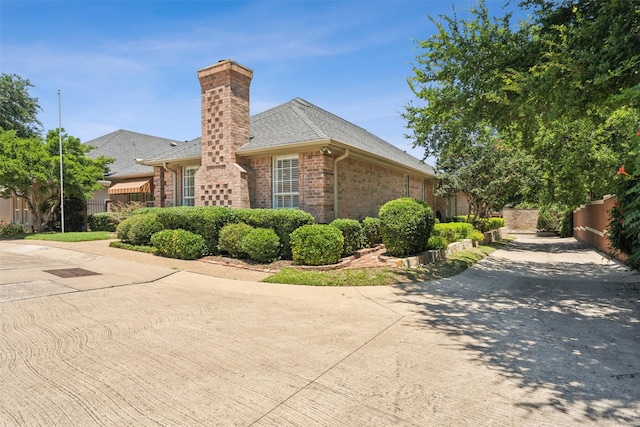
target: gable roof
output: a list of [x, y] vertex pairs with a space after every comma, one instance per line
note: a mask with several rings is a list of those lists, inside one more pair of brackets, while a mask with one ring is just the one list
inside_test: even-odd
[[431, 175], [436, 174], [432, 167], [402, 150], [362, 128], [320, 108], [300, 98], [296, 98], [286, 103], [253, 116], [250, 123], [251, 140], [246, 144], [237, 150], [237, 154], [246, 155], [270, 149], [277, 149], [293, 143], [300, 143], [324, 140], [332, 140], [347, 148], [351, 148], [377, 157], [381, 160], [391, 161], [403, 166]]
[[86, 145], [96, 147], [87, 154], [90, 158], [95, 158], [101, 155], [116, 159], [109, 167], [109, 172], [106, 177], [112, 177], [144, 175], [153, 175], [153, 168], [136, 162], [137, 159], [153, 157], [172, 148], [180, 146], [183, 142], [143, 134], [124, 130], [118, 130], [95, 139], [85, 142]]
[[[237, 150], [237, 154], [246, 156], [263, 154], [267, 155], [271, 151], [309, 144], [318, 143], [337, 145], [343, 148], [348, 148], [384, 164], [392, 163], [431, 176], [436, 176], [433, 167], [358, 126], [320, 108], [300, 98], [296, 98], [286, 103], [252, 116], [250, 120], [251, 140]], [[146, 165], [157, 165], [167, 162], [191, 161], [201, 158], [201, 137], [189, 141], [180, 143], [154, 155], [147, 154], [140, 163]]]

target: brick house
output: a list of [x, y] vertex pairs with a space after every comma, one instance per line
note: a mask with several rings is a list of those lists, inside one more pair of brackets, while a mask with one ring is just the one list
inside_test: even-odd
[[435, 175], [432, 167], [361, 128], [299, 98], [250, 117], [249, 108], [249, 90], [253, 71], [228, 59], [197, 71], [201, 87], [202, 138], [178, 144], [159, 155], [138, 160], [139, 164], [154, 167], [153, 183], [155, 206], [163, 207], [184, 205], [203, 206], [223, 206], [233, 208], [299, 208], [312, 214], [319, 223], [329, 222], [338, 217], [360, 219], [369, 216], [377, 216], [380, 206], [391, 199], [406, 196], [424, 200], [444, 216], [464, 213], [454, 211], [458, 201], [434, 196]]

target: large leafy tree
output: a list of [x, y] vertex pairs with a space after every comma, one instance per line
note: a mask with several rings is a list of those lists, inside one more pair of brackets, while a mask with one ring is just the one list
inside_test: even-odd
[[[20, 138], [16, 130], [0, 130], [0, 196], [5, 197], [17, 196], [25, 200], [34, 219], [34, 225], [37, 231], [41, 231], [49, 222], [60, 206], [60, 178], [59, 135], [57, 130], [49, 131], [45, 140], [39, 137]], [[85, 156], [91, 147], [81, 144], [79, 139], [62, 133], [63, 155], [63, 175], [65, 196], [85, 200], [91, 196], [91, 192], [101, 188], [98, 182], [104, 175], [111, 160], [101, 156], [95, 159]]]
[[23, 138], [27, 138], [34, 137], [40, 134], [43, 125], [37, 120], [37, 115], [41, 110], [37, 98], [30, 96], [29, 92], [29, 88], [33, 86], [28, 79], [24, 79], [17, 75], [1, 73], [0, 78], [0, 128], [7, 130], [15, 130], [18, 137]]
[[457, 153], [448, 152], [439, 157], [436, 165], [438, 182], [437, 194], [441, 196], [450, 196], [457, 193], [465, 194], [470, 207], [470, 214], [475, 217], [486, 218], [493, 211], [501, 209], [506, 203], [516, 198], [525, 197], [537, 187], [536, 166], [532, 156], [524, 154], [521, 150], [510, 146], [498, 139], [483, 134], [484, 137], [476, 137], [464, 150]]
[[468, 19], [459, 19], [454, 15], [432, 19], [438, 31], [426, 40], [419, 42], [420, 51], [409, 83], [416, 96], [416, 101], [408, 105], [404, 115], [416, 145], [425, 147], [425, 156], [434, 155], [440, 161], [472, 149], [469, 142], [487, 127], [508, 145], [534, 155], [540, 167], [541, 186], [537, 196], [544, 201], [574, 206], [593, 196], [600, 196], [613, 190], [611, 166], [624, 161], [629, 138], [629, 127], [638, 123], [640, 36], [638, 1], [531, 0], [520, 3], [533, 12], [531, 20], [515, 26], [510, 15], [493, 19], [483, 1], [478, 3]]

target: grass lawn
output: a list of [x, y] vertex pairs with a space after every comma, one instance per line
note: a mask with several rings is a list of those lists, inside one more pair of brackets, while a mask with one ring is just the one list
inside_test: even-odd
[[505, 241], [486, 246], [480, 246], [466, 251], [462, 251], [443, 260], [414, 269], [381, 268], [359, 269], [345, 269], [325, 271], [301, 270], [293, 268], [285, 268], [273, 275], [266, 278], [262, 282], [318, 286], [373, 286], [430, 281], [457, 275], [512, 240]]
[[64, 242], [76, 242], [111, 239], [115, 238], [115, 234], [110, 232], [102, 231], [96, 232], [76, 232], [54, 233], [42, 233], [22, 235], [17, 238], [23, 238], [27, 240], [40, 240]]

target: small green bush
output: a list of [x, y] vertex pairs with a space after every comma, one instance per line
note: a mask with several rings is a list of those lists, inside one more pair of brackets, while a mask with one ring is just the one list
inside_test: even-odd
[[495, 217], [497, 218], [491, 218], [487, 219], [487, 225], [485, 230], [480, 230], [485, 232], [487, 231], [496, 230], [498, 229], [506, 226], [505, 220], [503, 218], [499, 218]]
[[244, 223], [232, 223], [224, 226], [220, 231], [218, 241], [218, 250], [221, 252], [225, 252], [235, 258], [246, 258], [249, 254], [242, 249], [242, 241], [244, 237], [254, 230], [254, 227]]
[[428, 240], [431, 234], [435, 220], [434, 212], [427, 203], [413, 198], [399, 198], [386, 203], [380, 208], [379, 215], [381, 236], [388, 253], [392, 256], [404, 256], [417, 254], [427, 249]]
[[119, 214], [112, 212], [104, 212], [100, 213], [96, 213], [88, 216], [87, 220], [88, 224], [89, 231], [107, 231], [112, 232], [116, 231], [118, 225], [123, 217]]
[[129, 230], [131, 229], [132, 221], [130, 221], [130, 217], [126, 219], [121, 221], [118, 225], [116, 229], [116, 234], [117, 238], [121, 240], [123, 242], [129, 242], [128, 237]]
[[[128, 227], [126, 237], [123, 241], [136, 245], [150, 245], [150, 240], [152, 235], [157, 232], [163, 230], [163, 226], [158, 220], [156, 215], [152, 213], [147, 214], [134, 215], [122, 222], [128, 223]], [[120, 232], [118, 232], [118, 237], [120, 237]]]
[[442, 237], [434, 235], [433, 235], [429, 237], [428, 242], [427, 248], [430, 250], [438, 250], [447, 249], [448, 245], [447, 240]]
[[23, 226], [19, 224], [14, 224], [6, 222], [2, 220], [0, 220], [0, 236], [11, 235], [24, 234], [25, 230]]
[[252, 259], [260, 262], [269, 263], [278, 259], [281, 245], [279, 237], [274, 230], [265, 228], [254, 228], [242, 238], [241, 245], [242, 251], [247, 254]]
[[470, 236], [471, 239], [475, 242], [483, 242], [485, 237], [483, 232], [480, 231], [476, 229], [477, 230], [473, 230]]
[[330, 225], [338, 229], [342, 232], [344, 238], [344, 242], [342, 256], [343, 257], [349, 256], [353, 254], [364, 246], [364, 237], [362, 227], [359, 221], [352, 219], [336, 219], [329, 224]]
[[470, 223], [462, 222], [452, 222], [448, 223], [435, 224], [432, 235], [444, 238], [448, 244], [465, 239], [471, 239], [474, 229]]
[[380, 232], [380, 222], [379, 218], [366, 217], [362, 221], [362, 225], [363, 233], [365, 240], [365, 245], [368, 247], [372, 247], [381, 243], [382, 243], [382, 240]]
[[337, 263], [340, 259], [343, 250], [344, 238], [341, 231], [336, 228], [328, 225], [316, 224], [318, 225], [305, 225], [292, 232], [290, 238], [293, 260], [294, 264], [309, 265], [325, 265]]
[[559, 229], [558, 231], [561, 237], [565, 238], [566, 237], [573, 237], [573, 210], [569, 209], [565, 209], [562, 214], [563, 214], [562, 218], [560, 222]]
[[553, 206], [544, 207], [539, 210], [539, 214], [537, 222], [537, 229], [541, 231], [550, 232], [556, 232], [560, 229], [561, 216], [562, 216], [560, 211], [557, 207]]
[[154, 233], [151, 237], [151, 242], [154, 248], [156, 248], [157, 254], [162, 256], [186, 260], [192, 260], [200, 258], [205, 255], [207, 249], [205, 241], [203, 237], [197, 234], [181, 229], [164, 230]]

